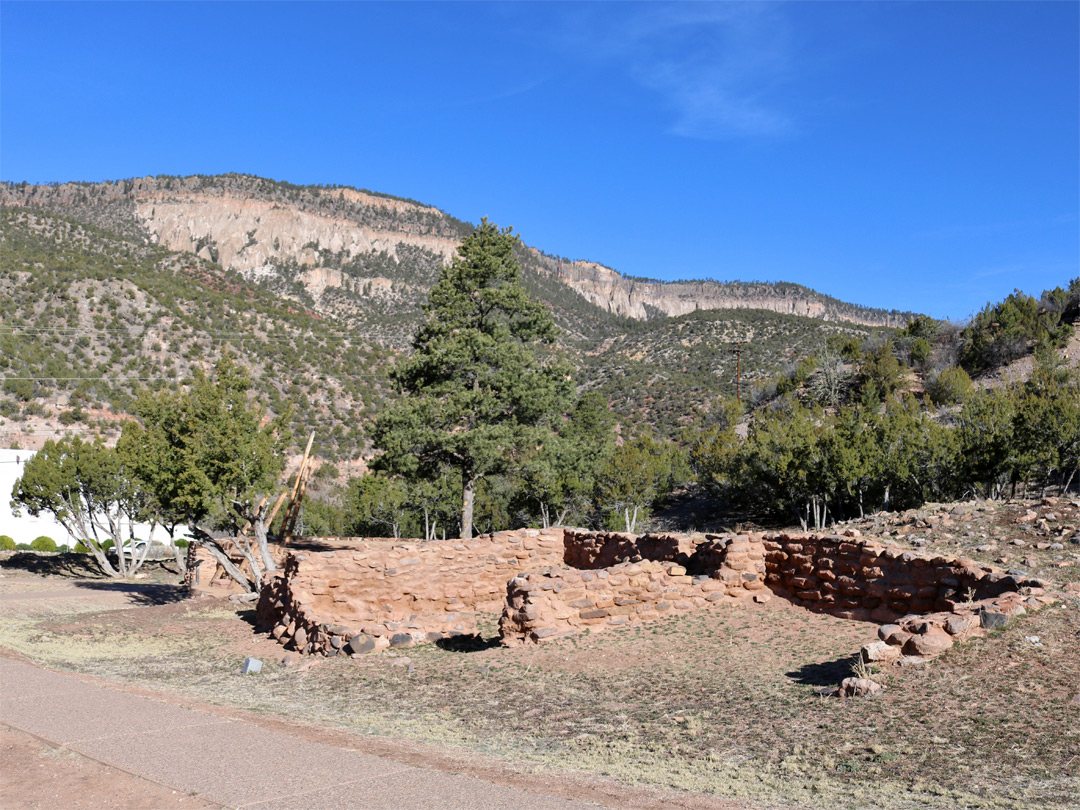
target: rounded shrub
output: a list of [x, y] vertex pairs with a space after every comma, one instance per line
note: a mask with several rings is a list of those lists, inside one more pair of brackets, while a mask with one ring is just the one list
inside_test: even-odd
[[973, 382], [965, 370], [959, 367], [953, 367], [942, 370], [926, 389], [935, 405], [950, 405], [963, 402], [973, 389]]
[[16, 544], [14, 540], [10, 536], [4, 535], [0, 535], [0, 550], [7, 551], [15, 550]]
[[83, 554], [90, 554], [90, 549], [85, 546], [81, 541], [78, 541], [73, 549], [74, 553]]
[[68, 544], [62, 544], [57, 547], [57, 552], [66, 554], [72, 550]]
[[45, 552], [55, 552], [57, 549], [57, 545], [54, 540], [50, 537], [42, 535], [36, 538], [30, 545], [33, 550]]
[[15, 549], [21, 551], [27, 551], [32, 550], [31, 544], [21, 543], [17, 543]]
[[185, 539], [181, 538], [174, 541], [175, 547], [182, 549], [186, 549], [189, 545], [189, 541]]

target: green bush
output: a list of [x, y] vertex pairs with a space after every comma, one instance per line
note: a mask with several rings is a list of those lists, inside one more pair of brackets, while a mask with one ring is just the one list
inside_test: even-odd
[[910, 357], [913, 364], [924, 364], [929, 358], [932, 352], [932, 345], [925, 337], [919, 337], [914, 340], [912, 344]]
[[74, 553], [83, 554], [89, 554], [90, 550], [80, 541], [78, 541], [73, 549]]
[[932, 402], [937, 405], [950, 405], [960, 403], [971, 393], [973, 386], [970, 376], [961, 367], [950, 367], [940, 372], [934, 380], [928, 385], [927, 390]]
[[15, 550], [16, 546], [15, 541], [9, 536], [3, 534], [0, 538], [0, 550], [6, 551]]
[[57, 545], [54, 540], [50, 537], [42, 535], [38, 537], [30, 544], [32, 549], [35, 550], [45, 552], [55, 552], [57, 549]]
[[62, 544], [57, 547], [57, 552], [66, 554], [70, 552], [71, 550], [70, 546], [66, 544]]
[[186, 549], [189, 545], [189, 541], [185, 539], [181, 538], [174, 541], [174, 545], [178, 548], [182, 549]]
[[18, 543], [15, 548], [21, 551], [27, 551], [32, 550], [31, 545], [24, 543]]

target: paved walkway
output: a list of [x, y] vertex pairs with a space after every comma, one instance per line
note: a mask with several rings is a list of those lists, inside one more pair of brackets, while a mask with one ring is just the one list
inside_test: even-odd
[[260, 810], [516, 810], [569, 810], [602, 805], [571, 801], [455, 774], [404, 765], [394, 761], [297, 737], [205, 711], [180, 707], [0, 657], [0, 723], [165, 786], [227, 807]]

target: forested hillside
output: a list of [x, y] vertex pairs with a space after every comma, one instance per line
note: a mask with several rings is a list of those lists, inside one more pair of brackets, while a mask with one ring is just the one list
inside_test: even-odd
[[[122, 185], [53, 187], [49, 206], [2, 209], [0, 336], [5, 345], [0, 417], [7, 442], [31, 446], [60, 426], [87, 427], [89, 421], [128, 413], [137, 388], [178, 384], [229, 349], [251, 368], [259, 395], [274, 414], [292, 408], [295, 435], [316, 431], [323, 454], [330, 459], [359, 459], [368, 448], [364, 426], [388, 394], [387, 369], [411, 343], [428, 291], [444, 261], [442, 251], [401, 240], [391, 250], [318, 253], [318, 267], [289, 260], [275, 266], [275, 273], [249, 276], [221, 267], [205, 244], [191, 254], [156, 245], [128, 220], [133, 203]], [[741, 343], [744, 389], [782, 371], [838, 333], [869, 335], [869, 328], [759, 310], [709, 310], [642, 321], [618, 316], [591, 304], [544, 267], [552, 260], [521, 246], [517, 253], [526, 290], [550, 309], [560, 330], [559, 344], [582, 390], [599, 390], [623, 422], [626, 436], [650, 424], [662, 435], [674, 435], [722, 396], [735, 394], [736, 350]], [[381, 227], [391, 222], [420, 237], [454, 238], [469, 226], [404, 201], [384, 198], [407, 213], [375, 217], [372, 207], [281, 184], [259, 181], [264, 196], [288, 198], [305, 210], [360, 216]], [[48, 213], [59, 206], [71, 216]]]
[[293, 411], [293, 428], [299, 436], [316, 429], [325, 458], [355, 457], [364, 445], [363, 423], [388, 393], [386, 372], [394, 353], [362, 332], [347, 331], [202, 259], [136, 243], [87, 225], [29, 211], [0, 211], [0, 371], [3, 377], [0, 413], [5, 443], [32, 447], [58, 428], [85, 431], [101, 428], [130, 412], [138, 389], [173, 387], [190, 378], [193, 369], [208, 367], [226, 350], [234, 352], [253, 373], [260, 398], [277, 414]]

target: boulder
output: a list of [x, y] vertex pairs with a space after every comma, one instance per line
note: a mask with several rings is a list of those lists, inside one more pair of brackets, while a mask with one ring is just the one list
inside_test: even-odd
[[361, 654], [374, 651], [376, 647], [375, 639], [368, 635], [360, 633], [354, 636], [350, 639], [345, 649], [351, 654]]
[[977, 618], [971, 614], [954, 614], [947, 619], [945, 623], [945, 628], [946, 632], [953, 636], [957, 636], [976, 626], [978, 622]]
[[861, 655], [862, 659], [865, 663], [888, 662], [894, 661], [900, 657], [901, 653], [900, 649], [896, 646], [891, 645], [884, 641], [879, 640], [865, 645], [861, 648]]
[[928, 629], [926, 633], [913, 635], [904, 643], [903, 650], [904, 654], [924, 657], [938, 655], [949, 649], [954, 643], [953, 638], [943, 630], [935, 626]]
[[863, 678], [850, 677], [843, 680], [837, 691], [838, 696], [845, 698], [850, 697], [854, 697], [871, 696], [883, 691], [884, 687], [880, 684], [869, 679]]

